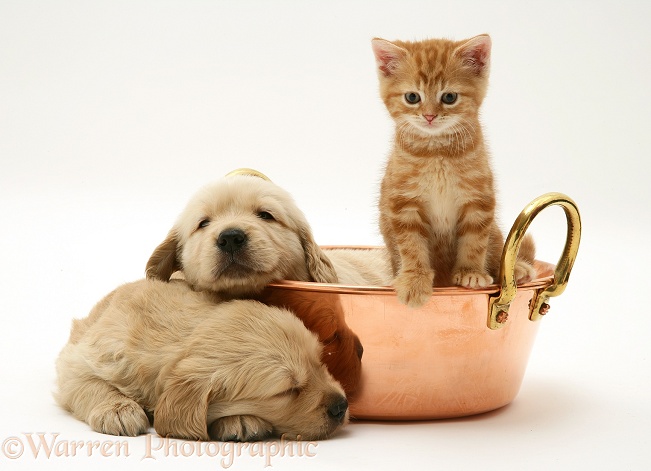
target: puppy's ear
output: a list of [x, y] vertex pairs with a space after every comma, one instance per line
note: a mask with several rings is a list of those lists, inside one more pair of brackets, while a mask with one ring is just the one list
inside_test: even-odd
[[163, 437], [167, 436], [192, 440], [210, 440], [207, 424], [208, 404], [211, 388], [209, 380], [192, 379], [192, 375], [178, 376], [172, 378], [165, 384], [165, 388], [159, 398], [154, 411], [154, 427], [157, 433]]
[[300, 225], [299, 230], [299, 235], [305, 255], [306, 265], [308, 271], [313, 281], [320, 283], [338, 283], [337, 275], [331, 262], [314, 240], [310, 229], [306, 222]]
[[158, 279], [164, 281], [169, 281], [172, 274], [176, 271], [182, 268], [181, 264], [178, 258], [179, 238], [177, 231], [172, 229], [166, 238], [154, 251], [147, 262], [146, 269], [146, 277], [150, 279]]

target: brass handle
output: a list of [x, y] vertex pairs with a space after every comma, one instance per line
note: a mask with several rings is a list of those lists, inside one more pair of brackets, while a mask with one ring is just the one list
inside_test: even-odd
[[525, 207], [515, 221], [507, 237], [503, 250], [499, 277], [501, 284], [501, 289], [498, 296], [490, 298], [489, 307], [488, 327], [494, 330], [502, 327], [506, 321], [510, 304], [515, 297], [517, 290], [515, 278], [515, 265], [522, 240], [533, 219], [544, 209], [553, 205], [558, 205], [563, 208], [567, 219], [567, 236], [563, 252], [556, 266], [552, 284], [547, 288], [536, 293], [531, 301], [529, 319], [535, 321], [541, 318], [548, 307], [547, 303], [550, 297], [558, 296], [564, 292], [575, 260], [578, 252], [581, 232], [581, 220], [577, 205], [572, 199], [562, 193], [548, 193], [535, 199]]
[[264, 179], [262, 180], [271, 181], [267, 176], [260, 172], [254, 169], [248, 168], [240, 168], [227, 173], [226, 177], [237, 175], [245, 175], [258, 177]]

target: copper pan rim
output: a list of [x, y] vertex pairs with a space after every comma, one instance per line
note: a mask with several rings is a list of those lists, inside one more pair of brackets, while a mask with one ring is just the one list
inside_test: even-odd
[[[395, 296], [395, 290], [389, 286], [366, 286], [311, 282], [287, 280], [277, 281], [267, 286], [277, 289], [342, 294], [347, 294]], [[547, 262], [535, 260], [535, 268], [538, 276], [530, 282], [519, 284], [517, 288], [528, 289], [536, 289], [549, 286], [553, 279], [555, 266]], [[444, 287], [436, 287], [432, 289], [434, 296], [440, 295], [465, 296], [479, 294], [495, 295], [500, 292], [500, 285], [492, 284], [484, 288], [478, 289], [470, 289], [456, 286]], [[379, 246], [343, 245], [329, 245], [320, 247], [326, 249], [337, 249], [360, 250], [379, 249]]]

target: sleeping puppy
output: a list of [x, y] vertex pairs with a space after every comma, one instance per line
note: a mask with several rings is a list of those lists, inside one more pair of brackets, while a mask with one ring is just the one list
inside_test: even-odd
[[314, 335], [291, 312], [249, 300], [236, 300], [217, 304], [202, 293], [194, 291], [183, 281], [142, 280], [118, 288], [96, 305], [87, 318], [74, 321], [69, 341], [57, 359], [58, 389], [56, 399], [60, 405], [101, 433], [134, 436], [146, 432], [150, 426], [148, 415], [153, 417], [153, 426], [159, 435], [194, 440], [257, 440], [272, 436], [301, 437], [309, 440], [326, 438], [348, 420], [347, 401], [340, 385], [334, 380], [320, 360], [321, 346]]
[[[283, 299], [264, 300], [263, 289], [267, 284], [284, 279], [325, 283], [337, 283], [337, 275], [329, 259], [315, 242], [309, 225], [289, 194], [263, 176], [238, 174], [224, 178], [203, 188], [189, 201], [166, 238], [155, 250], [147, 263], [146, 272], [148, 278], [167, 281], [173, 278], [184, 278], [194, 290], [210, 294], [215, 302], [236, 298], [257, 298], [283, 308]], [[346, 324], [343, 317], [325, 308], [298, 310], [295, 313], [326, 347], [322, 360], [349, 395], [356, 390], [361, 374], [361, 355], [363, 350], [359, 339]]]

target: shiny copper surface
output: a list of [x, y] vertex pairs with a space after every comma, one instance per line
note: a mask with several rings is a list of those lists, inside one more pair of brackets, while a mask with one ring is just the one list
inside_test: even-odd
[[[298, 311], [307, 305], [324, 306], [340, 310], [345, 322], [360, 338], [364, 348], [360, 384], [356, 393], [349, 398], [351, 418], [366, 419], [415, 420], [465, 416], [489, 411], [506, 405], [514, 399], [521, 385], [529, 356], [540, 322], [529, 321], [529, 304], [535, 292], [552, 285], [554, 265], [537, 261], [536, 266], [539, 276], [532, 282], [519, 286], [508, 313], [508, 320], [500, 330], [490, 330], [486, 321], [490, 297], [499, 294], [499, 286], [492, 286], [482, 290], [472, 290], [456, 287], [434, 289], [434, 294], [426, 305], [418, 309], [411, 309], [399, 303], [391, 287], [359, 287], [288, 281], [269, 285], [268, 290], [285, 305]], [[313, 302], [305, 303], [309, 297]]]

